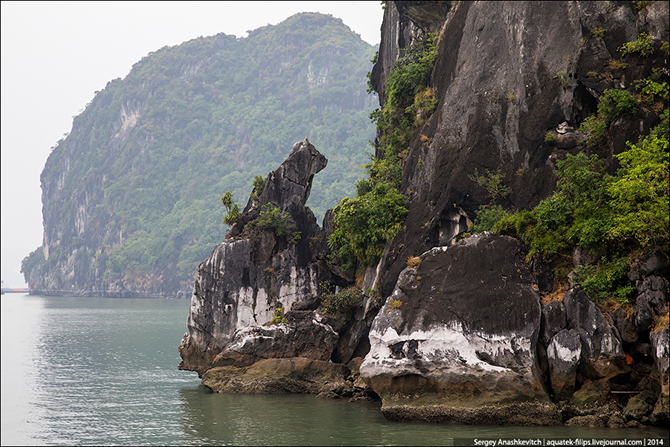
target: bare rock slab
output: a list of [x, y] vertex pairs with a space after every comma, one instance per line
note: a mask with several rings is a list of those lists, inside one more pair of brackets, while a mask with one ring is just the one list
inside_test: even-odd
[[[555, 411], [538, 379], [536, 351], [541, 314], [539, 297], [533, 287], [533, 279], [524, 260], [524, 254], [518, 241], [512, 238], [484, 233], [466, 239], [453, 246], [434, 248], [420, 256], [421, 262], [417, 268], [406, 268], [401, 274], [395, 288], [374, 320], [369, 334], [371, 349], [360, 368], [361, 376], [382, 399], [384, 416], [392, 420], [422, 420], [436, 418], [443, 422], [473, 423], [485, 414], [496, 414], [495, 424], [553, 424]], [[504, 409], [513, 405], [531, 402], [544, 408], [519, 420]]]

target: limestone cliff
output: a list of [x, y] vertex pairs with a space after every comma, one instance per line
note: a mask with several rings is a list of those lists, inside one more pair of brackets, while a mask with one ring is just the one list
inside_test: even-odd
[[[318, 225], [310, 209], [306, 205], [314, 175], [326, 167], [327, 159], [306, 139], [296, 143], [288, 157], [279, 168], [267, 175], [262, 192], [256, 190], [226, 240], [216, 246], [209, 258], [199, 266], [187, 324], [188, 329], [179, 348], [183, 361], [178, 368], [197, 371], [205, 384], [216, 391], [237, 392], [326, 392], [353, 393], [353, 385], [345, 380], [351, 375], [347, 366], [328, 362], [338, 349], [339, 335], [317, 309], [320, 303], [320, 283], [347, 285], [348, 281], [337, 268], [323, 261], [327, 253], [326, 234]], [[282, 235], [278, 228], [280, 221], [287, 223], [290, 233]], [[337, 328], [344, 332], [350, 325], [341, 325]]]
[[[436, 101], [435, 112], [416, 123], [406, 155], [399, 158], [402, 169], [401, 192], [407, 197], [409, 213], [400, 231], [386, 246], [380, 263], [358, 269], [356, 285], [365, 295], [350, 310], [333, 319], [320, 284], [324, 280], [342, 288], [354, 283], [353, 272], [341, 272], [325, 244], [333, 223], [328, 212], [322, 229], [315, 225], [304, 205], [313, 177], [323, 163], [309, 142], [296, 143], [288, 160], [268, 176], [263, 192], [250, 200], [230, 235], [199, 268], [186, 334], [180, 347], [183, 369], [198, 370], [205, 385], [220, 392], [311, 392], [331, 396], [376, 394], [382, 401], [382, 412], [388, 420], [486, 424], [627, 426], [668, 424], [668, 328], [653, 332], [649, 325], [668, 309], [668, 257], [660, 248], [638, 253], [627, 268], [631, 288], [636, 289], [635, 316], [619, 307], [607, 310], [590, 300], [572, 277], [550, 297], [552, 278], [545, 276], [542, 263], [527, 258], [527, 247], [515, 238], [487, 233], [469, 236], [476, 209], [491, 200], [471, 176], [474, 172], [499, 171], [512, 192], [502, 201], [505, 208], [530, 209], [554, 192], [556, 161], [587, 149], [586, 136], [575, 130], [596, 108], [606, 89], [624, 89], [666, 61], [668, 55], [656, 50], [648, 59], [630, 55], [628, 65], [611, 63], [621, 56], [621, 47], [645, 31], [658, 49], [669, 38], [668, 2], [654, 2], [641, 10], [631, 3], [585, 2], [387, 2], [379, 53], [370, 78], [383, 106], [391, 91], [387, 82], [397, 60], [428, 33], [438, 36], [438, 47], [429, 82]], [[658, 111], [642, 108], [610, 122], [605, 146], [597, 148], [610, 173], [617, 169], [616, 155], [659, 122]], [[297, 244], [265, 231], [250, 233], [270, 204], [293, 218], [302, 236]], [[567, 268], [596, 264], [599, 257], [576, 249], [567, 259]], [[384, 158], [385, 152], [378, 145], [375, 157]]]
[[[381, 398], [387, 419], [466, 423], [535, 424], [562, 423], [616, 426], [667, 422], [667, 350], [654, 348], [665, 335], [649, 335], [650, 315], [660, 316], [668, 306], [666, 255], [643, 254], [641, 262], [656, 266], [643, 274], [630, 273], [638, 288], [636, 322], [618, 312], [604, 313], [577, 288], [571, 288], [556, 300], [541, 307], [537, 291], [548, 293], [552, 280], [544, 277], [539, 265], [507, 258], [519, 249], [494, 249], [508, 243], [493, 236], [473, 236], [453, 245], [470, 227], [477, 207], [490, 201], [485, 190], [472, 181], [474, 171], [499, 171], [512, 190], [502, 205], [519, 209], [530, 209], [555, 189], [554, 163], [568, 154], [586, 150], [585, 136], [574, 130], [594, 112], [606, 89], [623, 89], [650, 73], [652, 65], [667, 66], [667, 53], [655, 52], [647, 59], [632, 57], [627, 65], [612, 63], [622, 55], [622, 45], [647, 32], [659, 46], [668, 39], [668, 2], [656, 2], [643, 9], [631, 3], [593, 2], [388, 2], [385, 12], [379, 56], [370, 79], [384, 105], [386, 82], [395, 60], [430, 31], [439, 33], [439, 47], [430, 83], [438, 103], [434, 114], [414, 131], [403, 167], [402, 191], [409, 199], [409, 216], [377, 266], [374, 281], [386, 301], [370, 329], [371, 350], [361, 367], [361, 375]], [[636, 114], [625, 114], [610, 125], [608, 142], [599, 154], [613, 174], [618, 166], [613, 156], [626, 149], [625, 141], [635, 141], [659, 121], [656, 113], [642, 107]], [[636, 403], [627, 393], [645, 392], [646, 411], [625, 410]], [[554, 401], [571, 400], [560, 412], [547, 402], [550, 394]], [[575, 266], [599, 260], [586, 260], [575, 250]], [[600, 414], [589, 404], [605, 402], [609, 403]], [[547, 132], [558, 137], [548, 142]]]
[[374, 136], [374, 126], [365, 118], [373, 108], [374, 97], [366, 94], [366, 65], [375, 50], [338, 19], [317, 12], [294, 15], [281, 23], [251, 31], [248, 38], [222, 34], [197, 38], [179, 45], [161, 48], [138, 61], [124, 78], [110, 81], [73, 120], [72, 131], [54, 146], [41, 175], [44, 234], [42, 247], [27, 258], [21, 268], [33, 294], [127, 297], [189, 297], [196, 268], [228, 230], [222, 222], [221, 195], [228, 189], [238, 197], [248, 196], [254, 175], [263, 175], [286, 159], [292, 143], [306, 135], [321, 140], [321, 149], [331, 160], [331, 170], [321, 176], [319, 192], [312, 195], [311, 207], [320, 219], [341, 195], [350, 194], [362, 172], [357, 168], [367, 160], [362, 147]]
[[[565, 122], [575, 130], [585, 117], [596, 112], [598, 99], [606, 89], [628, 85], [645, 71], [651, 72], [650, 63], [640, 60], [623, 70], [609, 69], [610, 61], [619, 57], [621, 45], [645, 31], [660, 42], [668, 40], [667, 2], [656, 2], [640, 13], [632, 3], [584, 2], [459, 2], [449, 8], [441, 25], [435, 17], [430, 29], [440, 29], [441, 39], [431, 82], [437, 101], [437, 109], [426, 123], [415, 130], [403, 168], [402, 192], [409, 198], [409, 216], [402, 230], [388, 248], [381, 267], [380, 288], [385, 297], [391, 293], [406, 258], [422, 253], [434, 246], [447, 244], [467, 228], [466, 219], [472, 219], [478, 206], [489, 202], [486, 192], [470, 178], [477, 168], [479, 172], [500, 170], [513, 192], [503, 202], [503, 206], [527, 210], [549, 195], [555, 186], [553, 171], [555, 160], [566, 153], [581, 150], [576, 134], [562, 136], [561, 145], [545, 143], [546, 134]], [[401, 52], [424, 33], [423, 24], [402, 13], [409, 3], [416, 9], [435, 10], [430, 2], [390, 2], [385, 12], [378, 60], [372, 72], [372, 85], [376, 87], [383, 105], [383, 86], [393, 63]], [[617, 134], [609, 142], [609, 154], [602, 154], [614, 166], [612, 154], [622, 152], [628, 139], [632, 141], [659, 121], [654, 114], [641, 110], [636, 116], [624, 116], [613, 126]], [[595, 38], [591, 30], [600, 27], [607, 30], [602, 38]], [[664, 65], [663, 56], [658, 56], [658, 65]], [[601, 74], [593, 78], [593, 70]]]

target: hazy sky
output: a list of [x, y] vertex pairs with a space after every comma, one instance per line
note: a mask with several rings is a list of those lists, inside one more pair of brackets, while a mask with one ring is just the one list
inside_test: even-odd
[[1, 258], [2, 278], [5, 287], [26, 287], [19, 269], [22, 259], [42, 244], [42, 228], [40, 174], [52, 147], [65, 134], [71, 130], [72, 120], [108, 81], [128, 74], [133, 64], [149, 53], [165, 46], [173, 46], [194, 38], [224, 33], [244, 37], [248, 31], [270, 24], [276, 24], [299, 12], [323, 12], [337, 17], [370, 44], [378, 44], [383, 11], [380, 2], [126, 2], [1, 2]]

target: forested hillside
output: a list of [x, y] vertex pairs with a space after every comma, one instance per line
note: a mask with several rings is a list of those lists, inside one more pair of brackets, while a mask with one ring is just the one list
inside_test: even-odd
[[295, 15], [279, 25], [259, 28], [243, 38], [221, 34], [154, 51], [134, 65], [127, 78], [110, 81], [74, 120], [72, 132], [55, 146], [42, 173], [44, 244], [24, 260], [23, 271], [32, 290], [50, 294], [141, 295], [173, 295], [179, 290], [189, 291], [197, 265], [226, 234], [220, 197], [230, 189], [243, 207], [255, 177], [276, 169], [295, 143], [306, 136], [329, 160], [328, 167], [315, 179], [309, 204], [319, 219], [344, 196], [352, 194], [360, 177], [375, 127], [368, 119], [377, 99], [366, 93], [366, 74], [375, 50], [335, 17], [310, 13]]

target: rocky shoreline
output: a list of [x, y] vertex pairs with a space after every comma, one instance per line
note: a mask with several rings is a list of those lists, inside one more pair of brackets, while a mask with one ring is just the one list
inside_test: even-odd
[[[403, 191], [410, 211], [402, 228], [386, 246], [378, 264], [347, 272], [334, 258], [326, 241], [333, 230], [333, 213], [328, 211], [321, 228], [306, 204], [313, 178], [328, 162], [307, 139], [295, 144], [287, 160], [266, 178], [263, 190], [255, 190], [228, 236], [198, 268], [187, 329], [180, 345], [181, 369], [197, 371], [204, 385], [219, 393], [311, 393], [323, 398], [381, 399], [383, 416], [390, 421], [512, 425], [557, 425], [616, 428], [668, 425], [669, 326], [651, 327], [668, 313], [670, 266], [667, 254], [657, 246], [636, 254], [627, 267], [634, 306], [595, 304], [580, 288], [574, 274], [580, 267], [596, 265], [601, 257], [578, 248], [567, 257], [568, 281], [557, 289], [543, 262], [527, 259], [527, 247], [517, 239], [485, 232], [470, 236], [473, 210], [488, 200], [474, 191], [468, 173], [491, 166], [490, 159], [514, 182], [508, 207], [527, 210], [549, 195], [554, 187], [554, 162], [568, 152], [582, 151], [583, 138], [563, 123], [581, 121], [598, 102], [591, 94], [612, 87], [606, 83], [570, 88], [560, 85], [553, 73], [566, 67], [579, 74], [598, 60], [603, 65], [623, 42], [599, 41], [583, 31], [607, 19], [618, 35], [637, 35], [642, 28], [667, 41], [667, 2], [655, 2], [635, 20], [630, 5], [605, 6], [599, 2], [552, 2], [538, 6], [536, 2], [460, 3], [396, 2], [386, 7], [379, 55], [370, 80], [384, 102], [384, 85], [398, 53], [427, 32], [440, 32], [442, 39], [433, 73], [437, 111], [414, 132], [403, 167]], [[636, 138], [649, 123], [627, 115], [617, 125], [617, 140]], [[299, 238], [277, 231], [270, 218], [290, 222]], [[543, 143], [547, 129], [561, 131], [558, 146]], [[521, 23], [529, 26], [518, 36], [506, 32]], [[521, 48], [522, 58], [508, 52], [508, 48]], [[544, 34], [537, 23], [544, 23], [551, 32]], [[604, 158], [613, 168], [612, 151]]]

